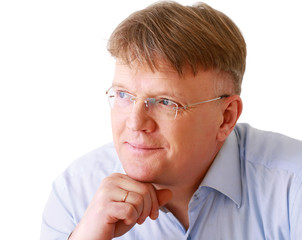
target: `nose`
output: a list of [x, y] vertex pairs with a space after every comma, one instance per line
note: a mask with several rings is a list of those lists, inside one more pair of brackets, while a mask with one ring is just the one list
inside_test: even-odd
[[148, 107], [144, 101], [135, 101], [137, 102], [133, 103], [132, 109], [130, 113], [129, 112], [128, 117], [126, 121], [126, 127], [129, 129], [133, 131], [141, 131], [149, 133], [154, 131], [156, 128], [156, 123], [152, 117], [148, 113]]

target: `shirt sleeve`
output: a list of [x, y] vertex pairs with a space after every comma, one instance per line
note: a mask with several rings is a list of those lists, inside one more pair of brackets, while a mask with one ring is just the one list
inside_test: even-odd
[[302, 175], [301, 177], [302, 169], [300, 172], [300, 175], [298, 175], [297, 185], [297, 193], [295, 197], [294, 198], [293, 206], [290, 213], [291, 229], [291, 240], [297, 240], [301, 239], [302, 233]]
[[118, 172], [123, 173], [123, 168], [117, 156], [113, 143], [109, 143], [83, 156], [71, 163], [71, 164], [54, 182], [48, 201], [44, 210], [40, 238], [42, 240], [66, 240], [70, 234], [75, 228], [80, 221], [99, 186], [102, 180], [113, 172]]
[[71, 212], [68, 207], [70, 202], [69, 198], [67, 193], [66, 184], [63, 178], [59, 177], [54, 183], [47, 203], [43, 213], [42, 225], [41, 227], [40, 240], [66, 240], [75, 227], [76, 225]]

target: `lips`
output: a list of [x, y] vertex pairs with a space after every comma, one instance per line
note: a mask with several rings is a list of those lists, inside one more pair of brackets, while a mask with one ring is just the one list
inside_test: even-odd
[[132, 150], [151, 151], [163, 149], [164, 148], [152, 145], [146, 144], [137, 143], [129, 142], [125, 142], [125, 144], [127, 144], [129, 148], [130, 148], [134, 149]]

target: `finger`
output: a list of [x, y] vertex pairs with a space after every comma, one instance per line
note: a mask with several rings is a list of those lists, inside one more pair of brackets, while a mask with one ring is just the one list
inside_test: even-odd
[[[153, 203], [152, 196], [151, 197], [153, 191], [155, 195], [155, 193], [152, 185], [150, 184], [143, 184], [139, 190], [140, 191], [139, 193], [143, 198], [143, 209], [142, 213], [137, 222], [138, 224], [142, 224], [149, 215], [150, 215]], [[157, 202], [156, 196], [155, 199]]]
[[170, 190], [166, 189], [162, 189], [160, 190], [156, 190], [155, 194], [157, 199], [157, 204], [155, 209], [155, 206], [152, 210], [152, 212], [150, 216], [150, 217], [152, 220], [156, 220], [159, 214], [159, 207], [164, 205], [169, 202], [172, 198], [172, 192]]
[[135, 192], [128, 191], [120, 188], [116, 188], [118, 189], [111, 189], [113, 190], [109, 193], [108, 194], [109, 199], [110, 197], [110, 201], [121, 203], [130, 204], [134, 207], [137, 213], [138, 217], [142, 214], [144, 204], [144, 200], [142, 196], [139, 194]]
[[152, 205], [150, 215], [149, 215], [151, 219], [155, 220], [158, 217], [159, 205], [158, 199], [156, 194], [156, 190], [153, 185], [150, 185], [152, 189], [150, 190]]
[[171, 191], [167, 189], [163, 189], [159, 190], [156, 190], [156, 193], [159, 204], [159, 206], [164, 206], [166, 204], [172, 199], [173, 195], [172, 191]]
[[143, 208], [140, 216], [138, 222], [139, 224], [143, 223], [148, 216], [151, 215], [151, 211], [153, 204], [155, 209], [158, 209], [158, 204], [157, 199], [154, 188], [151, 184], [147, 183], [143, 183], [136, 181], [132, 179], [126, 175], [120, 175], [120, 180], [119, 184], [120, 188], [125, 189], [126, 189], [131, 192], [136, 193], [141, 195], [143, 199]]
[[121, 202], [124, 202], [126, 204], [130, 204], [136, 209], [138, 217], [139, 216], [141, 216], [143, 211], [144, 201], [143, 197], [139, 194], [135, 192], [127, 192], [127, 195], [125, 195], [126, 197], [124, 201]]
[[[159, 203], [155, 188], [154, 188], [152, 184], [148, 183], [142, 183], [134, 180], [126, 175], [122, 174], [116, 174], [112, 176], [119, 178], [119, 187], [122, 189], [127, 190], [131, 192], [140, 194], [143, 198], [143, 208], [140, 216], [137, 222], [137, 223], [142, 224], [149, 215], [151, 219], [156, 219], [158, 216], [159, 207]], [[170, 196], [172, 193], [168, 190], [164, 190], [162, 195], [160, 192], [159, 195], [166, 202], [170, 200]], [[136, 205], [138, 206], [135, 206], [138, 212], [140, 212], [140, 206]]]
[[126, 203], [122, 202], [111, 202], [111, 204], [108, 204], [106, 210], [104, 210], [108, 213], [107, 216], [108, 216], [107, 221], [109, 223], [115, 223], [119, 221], [123, 221], [125, 223], [123, 224], [130, 225], [135, 224], [139, 216], [134, 206], [131, 204]]
[[102, 188], [101, 192], [102, 198], [106, 199], [106, 202], [112, 202], [110, 201], [119, 202], [125, 202], [126, 198], [127, 199], [130, 192], [119, 187], [115, 187], [107, 186], [103, 188]]

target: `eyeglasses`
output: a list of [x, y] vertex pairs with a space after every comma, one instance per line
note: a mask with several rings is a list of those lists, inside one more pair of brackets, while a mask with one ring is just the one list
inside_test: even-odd
[[[175, 102], [169, 99], [163, 98], [150, 98], [142, 99], [146, 109], [151, 116], [157, 119], [176, 119], [177, 115], [180, 110], [186, 110], [192, 107], [200, 104], [212, 102], [225, 98], [229, 97], [229, 95], [222, 95], [222, 96], [212, 99], [200, 102], [190, 104], [182, 106]], [[118, 90], [111, 86], [106, 92], [109, 102], [110, 107], [119, 111], [123, 113], [130, 113], [133, 104], [136, 104], [139, 98], [123, 90]]]

